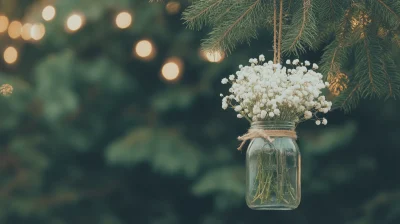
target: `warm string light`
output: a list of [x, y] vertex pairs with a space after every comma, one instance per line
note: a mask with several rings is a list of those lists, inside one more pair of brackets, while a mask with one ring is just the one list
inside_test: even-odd
[[171, 1], [167, 3], [166, 6], [166, 11], [170, 14], [177, 14], [180, 10], [181, 6], [179, 2], [173, 1]]
[[[22, 24], [18, 21], [12, 21], [10, 24], [7, 17], [3, 15], [0, 15], [0, 33], [8, 30], [9, 38], [16, 39], [20, 37], [27, 41], [32, 39], [35, 40], [39, 40], [43, 38], [46, 32], [45, 27], [42, 23], [37, 23], [33, 24], [29, 23]], [[176, 80], [181, 76], [183, 68], [183, 63], [181, 59], [174, 57], [166, 60], [162, 67], [161, 72], [163, 78], [168, 81], [172, 81]], [[153, 43], [149, 40], [139, 40], [133, 49], [136, 56], [142, 59], [152, 59], [155, 54], [155, 48]], [[68, 31], [75, 32], [82, 28], [84, 24], [84, 16], [76, 13], [74, 13], [67, 18], [65, 27]], [[115, 19], [116, 26], [121, 29], [125, 29], [131, 26], [133, 20], [132, 15], [128, 12], [125, 11], [118, 14]], [[18, 52], [16, 48], [12, 46], [10, 46], [5, 49], [3, 56], [6, 63], [11, 64], [15, 63], [18, 59]], [[54, 19], [56, 14], [56, 10], [53, 6], [49, 5], [42, 10], [42, 18], [46, 21], [50, 21]], [[211, 62], [220, 62], [225, 56], [221, 53], [217, 52], [202, 53], [202, 56], [207, 60]], [[174, 14], [178, 13], [181, 7], [179, 2], [171, 1], [166, 5], [166, 9], [169, 14]]]
[[41, 23], [36, 23], [38, 24], [34, 24], [31, 28], [31, 30], [30, 34], [32, 38], [33, 39], [37, 41], [38, 40], [42, 39], [45, 34], [45, 26]]
[[6, 31], [7, 31], [9, 25], [9, 21], [7, 17], [3, 15], [0, 15], [0, 33], [2, 33]]
[[132, 21], [132, 15], [130, 13], [126, 12], [120, 12], [116, 17], [115, 22], [118, 28], [122, 29], [126, 29], [127, 28], [131, 25]]
[[13, 39], [17, 39], [21, 34], [22, 26], [21, 22], [17, 21], [13, 21], [9, 24], [8, 31], [8, 35]]
[[28, 23], [25, 23], [22, 27], [21, 35], [22, 39], [27, 41], [31, 39], [32, 38], [31, 36], [31, 32], [32, 24]]
[[201, 51], [200, 49], [200, 54], [203, 59], [213, 63], [217, 63], [221, 62], [224, 58], [224, 53], [219, 51]]
[[53, 6], [49, 5], [45, 7], [42, 12], [42, 18], [46, 21], [50, 21], [54, 18], [56, 14], [56, 10]]
[[155, 50], [153, 45], [151, 41], [149, 40], [140, 40], [136, 45], [134, 49], [135, 49], [135, 55], [140, 58], [145, 60], [152, 59], [155, 55]]
[[18, 53], [17, 49], [11, 46], [10, 46], [6, 48], [3, 55], [4, 59], [7, 64], [12, 64], [16, 62], [18, 58]]
[[330, 84], [329, 87], [330, 92], [335, 96], [337, 96], [346, 89], [347, 89], [348, 83], [349, 82], [348, 77], [347, 75], [341, 72], [335, 75], [332, 74], [328, 75], [328, 80]]
[[68, 17], [66, 24], [67, 29], [70, 31], [74, 32], [78, 30], [82, 27], [83, 23], [83, 16], [76, 14], [72, 14], [72, 15]]
[[161, 70], [161, 73], [164, 79], [168, 81], [173, 81], [178, 79], [182, 72], [183, 68], [183, 62], [178, 58], [170, 58], [168, 59], [167, 59], [163, 66]]

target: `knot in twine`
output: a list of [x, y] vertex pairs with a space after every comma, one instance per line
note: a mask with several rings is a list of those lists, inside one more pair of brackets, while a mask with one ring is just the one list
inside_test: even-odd
[[238, 148], [238, 150], [242, 150], [242, 148], [247, 141], [252, 139], [261, 137], [262, 138], [267, 139], [271, 144], [274, 140], [274, 139], [270, 137], [289, 137], [295, 139], [297, 139], [297, 135], [295, 131], [289, 130], [272, 130], [254, 129], [249, 129], [247, 133], [242, 136], [238, 136], [238, 140], [242, 142]]

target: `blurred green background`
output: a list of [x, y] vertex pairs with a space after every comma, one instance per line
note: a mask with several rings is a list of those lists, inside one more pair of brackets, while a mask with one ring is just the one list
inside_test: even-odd
[[[248, 121], [236, 119], [234, 111], [222, 111], [219, 93], [228, 91], [219, 81], [237, 70], [237, 66], [262, 53], [272, 59], [271, 34], [261, 32], [259, 38], [249, 45], [243, 44], [230, 55], [226, 55], [217, 63], [209, 62], [219, 59], [203, 57], [199, 52], [200, 40], [206, 36], [207, 30], [201, 32], [186, 30], [179, 15], [187, 5], [187, 1], [149, 3], [145, 0], [78, 0], [58, 1], [2, 0], [0, 4], [0, 53], [9, 47], [0, 63], [0, 82], [12, 84], [15, 92], [9, 97], [0, 97], [0, 224], [226, 224], [268, 223], [327, 224], [400, 224], [400, 115], [400, 105], [398, 101], [367, 100], [349, 115], [337, 110], [328, 114], [329, 124], [325, 127], [316, 126], [312, 121], [301, 124], [298, 129], [299, 143], [302, 154], [302, 204], [294, 211], [254, 211], [247, 208], [244, 198], [245, 179], [245, 154], [237, 151], [237, 136], [244, 134], [249, 126]], [[303, 58], [318, 63], [322, 52], [309, 52]], [[128, 28], [122, 29], [116, 25], [116, 16], [124, 10], [132, 15], [131, 25], [126, 14], [120, 15], [119, 25]], [[56, 13], [53, 19], [51, 7], [42, 16], [42, 10], [48, 5], [54, 6]], [[149, 40], [138, 47], [136, 53], [136, 44], [142, 40]], [[142, 59], [139, 55], [150, 55]]]

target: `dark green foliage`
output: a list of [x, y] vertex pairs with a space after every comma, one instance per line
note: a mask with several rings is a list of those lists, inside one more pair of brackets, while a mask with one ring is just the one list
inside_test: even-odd
[[[46, 37], [35, 44], [9, 39], [2, 33], [2, 49], [10, 43], [19, 47], [20, 56], [16, 65], [1, 64], [1, 82], [13, 84], [15, 90], [11, 97], [0, 97], [0, 224], [238, 224], [257, 223], [336, 224], [399, 224], [400, 188], [398, 173], [400, 167], [399, 116], [400, 104], [390, 99], [385, 103], [375, 99], [362, 104], [350, 116], [335, 111], [328, 114], [329, 126], [319, 127], [307, 122], [298, 127], [298, 141], [302, 155], [302, 202], [298, 210], [283, 212], [255, 212], [246, 207], [244, 195], [245, 181], [245, 153], [236, 151], [239, 143], [236, 138], [246, 132], [249, 123], [235, 118], [234, 112], [222, 111], [219, 93], [226, 91], [220, 83], [221, 78], [233, 73], [239, 64], [245, 64], [249, 57], [254, 57], [271, 44], [264, 41], [254, 42], [251, 47], [237, 48], [235, 52], [218, 64], [205, 62], [198, 55], [200, 40], [205, 34], [185, 30], [179, 15], [166, 15], [163, 4], [144, 1], [117, 0], [113, 1], [75, 0], [71, 1], [56, 1], [57, 15], [54, 21], [46, 23]], [[397, 65], [400, 61], [400, 57], [392, 57], [399, 49], [389, 47], [398, 42], [398, 31], [390, 31], [390, 43], [380, 44], [384, 65], [377, 65], [386, 70], [388, 76], [383, 79], [387, 94], [390, 90], [387, 79], [399, 84]], [[184, 62], [184, 73], [177, 83], [168, 83], [160, 78], [160, 69], [168, 56], [181, 57]], [[344, 46], [335, 62], [340, 70], [352, 77], [356, 76], [355, 67], [350, 66], [363, 39], [355, 45]], [[157, 49], [157, 56], [148, 62], [132, 57], [132, 49], [137, 40], [151, 38]], [[67, 33], [64, 29], [65, 18], [72, 13], [82, 11], [86, 16], [85, 26], [76, 33]], [[133, 26], [125, 30], [114, 28], [114, 15], [122, 9], [132, 11], [134, 15]], [[339, 98], [355, 106], [363, 92], [353, 80]], [[18, 2], [18, 7], [8, 15], [17, 17], [32, 9], [32, 1], [2, 1], [2, 6]], [[331, 33], [332, 43], [319, 42], [331, 55], [338, 42]], [[309, 60], [318, 61], [322, 52], [307, 55]], [[32, 12], [32, 18], [40, 18], [40, 7]], [[369, 36], [369, 45], [373, 46], [379, 39]], [[325, 53], [322, 59], [330, 62], [332, 57]], [[260, 29], [260, 36], [271, 35]], [[393, 95], [398, 94], [398, 88], [392, 87]], [[293, 4], [290, 10], [298, 10]], [[345, 96], [356, 96], [346, 100]]]

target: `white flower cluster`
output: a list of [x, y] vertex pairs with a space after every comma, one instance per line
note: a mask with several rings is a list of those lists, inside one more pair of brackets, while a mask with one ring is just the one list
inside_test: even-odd
[[237, 113], [238, 118], [245, 118], [251, 121], [256, 121], [275, 120], [300, 122], [308, 119], [315, 118], [317, 126], [321, 124], [327, 125], [327, 120], [324, 118], [318, 118], [317, 113], [326, 113], [331, 109], [332, 103], [326, 100], [321, 91], [324, 88], [329, 86], [329, 83], [324, 83], [321, 74], [316, 72], [318, 65], [313, 64], [311, 69], [306, 68], [312, 64], [308, 61], [301, 63], [298, 59], [291, 61], [287, 59], [286, 64], [292, 66], [292, 69], [288, 69], [279, 64], [273, 64], [273, 61], [265, 62], [265, 56], [260, 54], [259, 59], [254, 58], [249, 60], [251, 66], [244, 66], [240, 65], [236, 75], [231, 75], [227, 78], [222, 79], [222, 84], [232, 83], [230, 90], [228, 95], [219, 94], [222, 98], [222, 108], [226, 109], [231, 106]]

